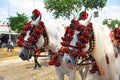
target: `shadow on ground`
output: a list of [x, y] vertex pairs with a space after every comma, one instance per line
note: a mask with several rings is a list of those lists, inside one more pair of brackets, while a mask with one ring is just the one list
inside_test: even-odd
[[4, 77], [0, 77], [0, 80], [4, 80]]

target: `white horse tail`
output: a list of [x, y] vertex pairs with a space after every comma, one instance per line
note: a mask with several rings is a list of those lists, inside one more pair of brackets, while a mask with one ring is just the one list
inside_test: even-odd
[[[97, 26], [94, 27], [95, 33], [95, 37], [96, 41], [95, 50], [93, 52], [94, 57], [100, 70], [103, 70], [105, 73], [106, 78], [108, 78], [108, 79], [117, 75], [115, 68], [115, 61], [114, 48], [113, 43], [112, 43], [109, 35], [110, 31], [110, 29], [106, 26], [101, 25], [100, 27], [95, 27]], [[107, 62], [106, 55], [108, 57], [109, 65]]]

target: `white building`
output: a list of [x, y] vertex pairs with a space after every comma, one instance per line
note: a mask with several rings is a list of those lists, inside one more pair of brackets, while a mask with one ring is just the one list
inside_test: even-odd
[[10, 30], [10, 28], [9, 28], [7, 23], [0, 23], [0, 39], [2, 43], [6, 43], [7, 45], [8, 40], [9, 40], [13, 41], [16, 46], [16, 44], [17, 33], [15, 33], [15, 32]]

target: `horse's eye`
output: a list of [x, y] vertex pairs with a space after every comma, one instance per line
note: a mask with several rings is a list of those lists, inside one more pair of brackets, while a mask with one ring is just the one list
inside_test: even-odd
[[70, 63], [71, 63], [71, 59], [70, 61], [69, 59], [65, 62]]

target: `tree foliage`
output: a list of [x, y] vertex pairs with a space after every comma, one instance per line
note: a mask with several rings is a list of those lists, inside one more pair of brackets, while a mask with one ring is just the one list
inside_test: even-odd
[[104, 7], [107, 1], [108, 0], [44, 0], [45, 7], [49, 12], [53, 12], [53, 16], [56, 18], [59, 18], [60, 16], [65, 17], [69, 19], [71, 14], [75, 15], [73, 14], [76, 13], [80, 11], [82, 7], [85, 7], [87, 9], [92, 9], [96, 8], [94, 9], [103, 8]]
[[[104, 26], [106, 24], [107, 26], [108, 24], [110, 28], [114, 28], [117, 23], [119, 28], [120, 26], [120, 21], [118, 20], [106, 19], [104, 19], [103, 24]], [[112, 21], [111, 22], [109, 25], [108, 22], [108, 21]]]
[[13, 30], [19, 33], [20, 31], [21, 33], [21, 30], [25, 22], [26, 23], [28, 20], [28, 18], [24, 13], [22, 14], [17, 13], [17, 16], [12, 17], [12, 16], [7, 20], [9, 20], [9, 24], [12, 30]]

